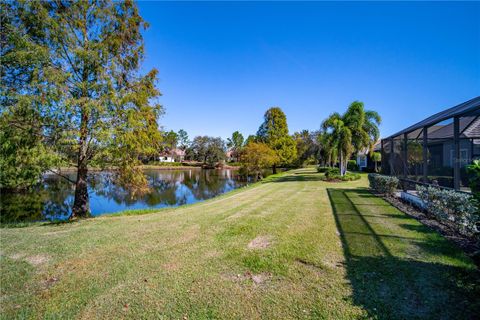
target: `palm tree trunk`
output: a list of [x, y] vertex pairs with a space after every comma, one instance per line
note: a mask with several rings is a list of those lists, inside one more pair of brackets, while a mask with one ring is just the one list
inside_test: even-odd
[[344, 174], [344, 167], [343, 169], [344, 164], [343, 157], [343, 153], [341, 150], [339, 154], [340, 170], [340, 175], [343, 176]]

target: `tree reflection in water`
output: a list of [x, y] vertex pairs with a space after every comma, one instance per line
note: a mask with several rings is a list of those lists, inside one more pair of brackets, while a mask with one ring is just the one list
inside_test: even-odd
[[[130, 209], [157, 208], [188, 204], [208, 199], [247, 184], [239, 178], [237, 172], [233, 170], [205, 170], [192, 168], [188, 170], [145, 170], [150, 188], [149, 192], [140, 196], [133, 196], [131, 192], [115, 184], [112, 173], [104, 172], [92, 172], [88, 178], [89, 187], [91, 212], [93, 216]], [[74, 193], [74, 188], [67, 180], [55, 175], [44, 176], [43, 182], [37, 186], [32, 191], [24, 193], [2, 194], [1, 198], [0, 215], [2, 223], [25, 221], [54, 220], [65, 220], [70, 216]], [[75, 179], [75, 173], [68, 174], [70, 179]]]

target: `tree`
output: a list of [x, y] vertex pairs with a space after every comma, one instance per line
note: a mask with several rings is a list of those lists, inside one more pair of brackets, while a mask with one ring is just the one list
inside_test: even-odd
[[242, 151], [242, 169], [247, 176], [253, 176], [257, 179], [262, 177], [262, 173], [263, 169], [273, 166], [274, 164], [278, 162], [278, 157], [274, 150], [273, 150], [265, 144], [261, 143], [251, 142], [245, 146], [245, 147]]
[[372, 152], [370, 158], [371, 156], [372, 161], [374, 161], [375, 167], [375, 172], [377, 172], [378, 171], [377, 166], [378, 162], [382, 161], [381, 160], [381, 153], [379, 152]]
[[189, 144], [190, 144], [188, 135], [186, 131], [182, 129], [180, 129], [177, 134], [178, 138], [178, 142], [180, 150], [181, 149], [185, 151]]
[[317, 136], [317, 143], [320, 147], [319, 148], [319, 158], [323, 165], [333, 166], [336, 162], [337, 156], [338, 158], [337, 151], [336, 147], [330, 143], [329, 135], [325, 132], [319, 132]]
[[337, 113], [332, 113], [322, 124], [323, 130], [327, 133], [325, 139], [326, 144], [333, 148], [337, 149], [338, 153], [338, 158], [340, 166], [340, 175], [343, 176], [346, 172], [347, 162], [353, 152], [354, 148], [352, 141], [352, 133], [349, 127], [346, 126], [343, 120], [341, 115]]
[[98, 2], [86, 1], [71, 2], [65, 1], [42, 2], [38, 1], [15, 2], [1, 8], [8, 11], [1, 16], [8, 16], [6, 30], [2, 30], [2, 42], [7, 44], [2, 53], [2, 93], [8, 93], [4, 100], [9, 102], [8, 113], [24, 104], [42, 116], [37, 119], [41, 134], [51, 141], [55, 151], [77, 167], [77, 177], [75, 181], [75, 195], [71, 218], [89, 215], [89, 200], [87, 186], [88, 164], [93, 163], [103, 166], [116, 164], [119, 168], [116, 182], [128, 187], [146, 186], [146, 178], [137, 166], [139, 154], [155, 154], [161, 140], [157, 122], [163, 108], [155, 102], [160, 93], [155, 86], [157, 71], [153, 70], [142, 76], [139, 72], [144, 50], [141, 30], [148, 26], [140, 16], [136, 5], [130, 0], [120, 2], [102, 1]]
[[233, 157], [238, 161], [239, 155], [244, 145], [244, 138], [242, 134], [238, 131], [233, 132], [233, 133], [231, 138], [227, 138], [227, 147], [231, 149]]
[[167, 151], [169, 152], [173, 152], [174, 149], [176, 149], [178, 142], [178, 137], [177, 133], [172, 130], [171, 131], [165, 132], [164, 135], [163, 139], [164, 145]]
[[363, 102], [357, 101], [353, 101], [349, 106], [342, 118], [344, 123], [350, 130], [352, 134], [352, 144], [354, 148], [354, 152], [357, 153], [363, 149], [367, 148], [371, 152], [374, 145], [379, 138], [380, 134], [378, 126], [381, 122], [381, 118], [377, 112], [369, 110], [365, 111]]
[[322, 124], [322, 128], [324, 132], [324, 143], [330, 151], [336, 148], [339, 161], [341, 175], [344, 175], [346, 171], [346, 164], [353, 152], [358, 152], [363, 149], [367, 148], [372, 152], [373, 146], [379, 137], [379, 131], [378, 126], [382, 120], [376, 111], [365, 111], [363, 102], [355, 101], [349, 105], [345, 114], [333, 113]]
[[264, 121], [257, 131], [257, 139], [261, 142], [265, 143], [273, 150], [274, 150], [278, 158], [278, 161], [272, 165], [273, 173], [276, 173], [276, 166], [280, 164], [283, 165], [287, 165], [293, 162], [296, 157], [296, 147], [293, 138], [289, 135], [286, 117], [283, 111], [277, 107], [268, 109], [264, 116]]
[[18, 107], [9, 112], [0, 113], [0, 189], [5, 190], [13, 190], [26, 189], [35, 184], [40, 180], [43, 173], [60, 161], [59, 157], [43, 142], [43, 137], [40, 127], [35, 125], [35, 119], [40, 116], [30, 108]]
[[312, 133], [307, 130], [303, 130], [300, 132], [296, 132], [292, 135], [296, 145], [297, 154], [296, 165], [300, 167], [303, 166], [306, 162], [315, 161], [314, 156], [318, 153], [319, 149], [317, 144], [315, 140], [317, 133]]
[[254, 135], [249, 135], [245, 141], [244, 144], [245, 146], [253, 142], [257, 142], [257, 137]]
[[217, 138], [205, 136], [198, 136], [194, 138], [188, 152], [192, 157], [195, 161], [199, 161], [212, 166], [220, 161], [225, 160], [225, 143], [221, 138], [217, 137]]

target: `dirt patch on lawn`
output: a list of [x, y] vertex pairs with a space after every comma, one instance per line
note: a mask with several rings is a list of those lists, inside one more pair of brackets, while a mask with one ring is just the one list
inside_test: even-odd
[[39, 254], [37, 255], [36, 255], [25, 257], [25, 260], [29, 263], [34, 266], [37, 266], [45, 263], [49, 261], [50, 259], [48, 256]]
[[170, 263], [166, 263], [162, 265], [163, 268], [168, 271], [177, 271], [180, 267], [178, 263], [172, 262], [168, 262]]
[[239, 282], [252, 281], [255, 285], [259, 285], [264, 283], [271, 279], [272, 275], [271, 274], [266, 272], [262, 273], [254, 274], [248, 271], [242, 274], [233, 274], [223, 275], [223, 278], [230, 281], [235, 282]]
[[248, 249], [264, 249], [270, 246], [272, 242], [272, 237], [270, 236], [259, 236], [254, 239], [247, 245]]

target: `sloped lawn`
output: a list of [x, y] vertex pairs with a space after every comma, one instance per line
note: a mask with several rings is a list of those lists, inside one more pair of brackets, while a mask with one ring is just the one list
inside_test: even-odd
[[354, 182], [330, 183], [321, 181], [321, 176], [312, 169], [294, 171], [202, 203], [148, 214], [96, 218], [62, 225], [34, 225], [25, 228], [1, 228], [1, 318], [102, 318], [229, 319], [276, 318], [348, 319], [357, 318], [401, 319], [412, 318], [427, 319], [472, 318], [478, 310], [477, 270], [468, 258], [444, 239], [366, 191], [366, 177]]

